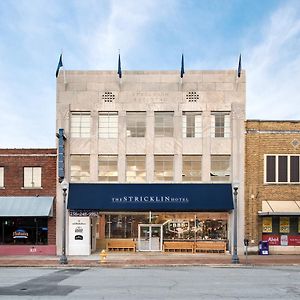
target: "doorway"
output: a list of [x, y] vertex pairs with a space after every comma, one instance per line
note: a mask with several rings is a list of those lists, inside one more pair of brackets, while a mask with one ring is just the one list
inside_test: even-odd
[[156, 225], [158, 224], [139, 224], [138, 227], [138, 251], [162, 251], [163, 233], [163, 226], [162, 224]]

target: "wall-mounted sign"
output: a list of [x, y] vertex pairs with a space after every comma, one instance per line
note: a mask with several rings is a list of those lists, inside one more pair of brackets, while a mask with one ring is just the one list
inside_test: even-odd
[[187, 220], [170, 220], [168, 223], [168, 229], [171, 233], [172, 232], [180, 234], [184, 232], [189, 231], [189, 221]]
[[265, 233], [272, 233], [273, 229], [272, 231], [272, 217], [263, 217], [262, 223], [263, 221], [262, 228], [262, 232]]
[[280, 245], [283, 246], [288, 246], [288, 236], [286, 235], [281, 235], [280, 240]]
[[81, 235], [75, 235], [75, 240], [83, 240], [83, 236]]
[[280, 237], [279, 235], [275, 235], [263, 234], [262, 239], [264, 241], [268, 241], [269, 243], [269, 245], [280, 245]]
[[290, 232], [290, 228], [289, 217], [280, 217], [279, 232], [282, 233], [288, 233]]

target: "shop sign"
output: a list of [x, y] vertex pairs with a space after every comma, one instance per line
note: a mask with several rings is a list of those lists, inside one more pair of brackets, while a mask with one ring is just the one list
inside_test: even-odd
[[300, 246], [300, 235], [298, 236], [288, 236], [288, 245], [291, 246]]
[[262, 232], [265, 233], [272, 233], [273, 229], [272, 231], [272, 217], [263, 217], [263, 225]]
[[155, 203], [188, 203], [190, 200], [186, 197], [181, 197], [161, 196], [147, 196], [131, 195], [127, 195], [129, 196], [117, 197], [112, 197], [112, 202], [115, 203], [133, 203], [131, 202], [146, 203], [150, 202]]
[[281, 233], [289, 233], [290, 229], [289, 228], [290, 226], [289, 221], [289, 217], [280, 217], [280, 224], [279, 228], [280, 226], [279, 231]]
[[280, 244], [282, 246], [288, 246], [288, 236], [286, 235], [281, 235]]
[[27, 239], [28, 237], [28, 233], [23, 229], [17, 229], [17, 230], [13, 232], [13, 238], [16, 239]]
[[264, 234], [262, 239], [264, 240], [262, 241], [268, 241], [269, 243], [269, 245], [280, 245], [280, 236], [278, 235], [268, 235]]
[[168, 230], [171, 232], [178, 233], [182, 233], [188, 231], [189, 231], [189, 221], [187, 220], [170, 220], [168, 224]]

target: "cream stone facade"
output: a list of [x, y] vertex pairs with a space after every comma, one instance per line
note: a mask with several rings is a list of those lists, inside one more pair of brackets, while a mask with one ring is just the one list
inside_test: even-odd
[[[243, 251], [244, 227], [244, 164], [245, 78], [244, 71], [239, 78], [234, 70], [225, 71], [187, 71], [182, 80], [178, 71], [124, 71], [120, 80], [115, 71], [65, 71], [64, 77], [62, 71], [57, 80], [56, 126], [57, 130], [63, 128], [66, 137], [65, 148], [65, 179], [71, 183], [70, 164], [70, 156], [75, 155], [89, 155], [90, 174], [88, 180], [80, 183], [99, 183], [98, 171], [98, 161], [99, 155], [118, 155], [118, 183], [126, 183], [126, 155], [142, 155], [146, 157], [146, 183], [155, 183], [154, 170], [154, 155], [168, 155], [173, 157], [173, 179], [170, 183], [182, 183], [183, 170], [182, 155], [201, 155], [201, 181], [196, 182], [203, 184], [220, 184], [211, 182], [211, 155], [230, 155], [230, 177], [226, 183], [238, 184], [238, 251], [240, 255]], [[118, 116], [118, 129], [117, 138], [99, 138], [99, 112], [116, 112]], [[126, 116], [127, 112], [146, 112], [146, 132], [145, 137], [127, 137]], [[187, 138], [182, 135], [183, 112], [201, 112], [202, 133], [200, 137]], [[71, 137], [71, 114], [77, 112], [88, 112], [90, 116], [90, 132], [89, 137]], [[173, 137], [155, 137], [155, 112], [173, 112]], [[230, 131], [227, 137], [212, 137], [212, 114], [218, 112], [228, 112], [230, 120]], [[57, 251], [61, 253], [63, 201], [61, 186], [57, 186]], [[229, 212], [228, 223], [228, 251], [232, 246], [232, 240], [233, 214]], [[74, 251], [70, 248], [69, 235], [67, 229], [67, 254], [88, 254]], [[96, 249], [95, 236], [99, 234], [93, 226], [91, 252]], [[97, 221], [91, 219], [92, 223]]]

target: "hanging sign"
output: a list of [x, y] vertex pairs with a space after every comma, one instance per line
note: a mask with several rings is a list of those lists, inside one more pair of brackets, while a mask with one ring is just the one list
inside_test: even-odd
[[272, 231], [272, 217], [264, 217], [263, 219], [262, 232], [265, 233], [272, 233], [273, 229]]

